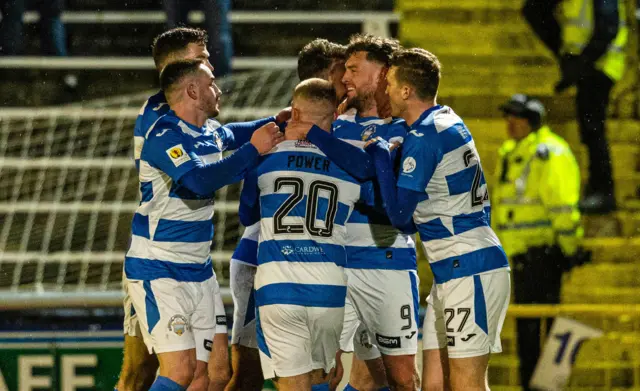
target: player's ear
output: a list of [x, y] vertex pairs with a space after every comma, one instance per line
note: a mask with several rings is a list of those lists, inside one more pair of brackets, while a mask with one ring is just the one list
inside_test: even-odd
[[301, 116], [301, 113], [298, 107], [292, 107], [291, 118], [292, 121], [296, 121], [300, 120]]
[[411, 87], [407, 85], [403, 85], [401, 91], [401, 95], [404, 100], [407, 100], [410, 96], [413, 91], [412, 87]]
[[199, 91], [198, 86], [195, 80], [190, 80], [187, 84], [186, 88], [189, 98], [193, 99], [194, 100], [198, 100], [199, 95]]

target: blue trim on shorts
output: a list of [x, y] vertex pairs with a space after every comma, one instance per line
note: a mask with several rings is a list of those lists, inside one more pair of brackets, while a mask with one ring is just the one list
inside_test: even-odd
[[418, 285], [416, 275], [414, 272], [408, 272], [409, 276], [413, 300], [414, 318], [417, 328], [419, 328], [419, 300], [420, 300], [419, 296]]
[[312, 385], [311, 391], [329, 391], [329, 383], [320, 383], [322, 384], [318, 384]]
[[488, 329], [487, 316], [486, 303], [483, 290], [481, 279], [479, 275], [474, 275], [474, 307], [475, 321], [478, 326], [488, 335]]
[[250, 292], [247, 304], [246, 312], [245, 313], [244, 322], [243, 326], [247, 326], [252, 320], [256, 319], [255, 293], [255, 289], [252, 288]]
[[151, 282], [152, 281], [148, 280], [143, 281], [143, 285], [145, 292], [145, 309], [147, 320], [149, 334], [153, 329], [159, 321], [160, 317], [158, 306], [153, 292], [151, 286]]
[[169, 278], [177, 281], [186, 282], [203, 282], [213, 277], [213, 267], [211, 257], [202, 263], [179, 263], [167, 261], [132, 257], [125, 257], [124, 270], [126, 277], [133, 280], [153, 280], [163, 278]]
[[256, 327], [257, 343], [259, 350], [263, 353], [268, 357], [271, 358], [271, 355], [267, 345], [266, 342], [262, 329], [260, 320], [259, 309], [256, 309], [255, 313], [256, 319]]
[[347, 384], [344, 389], [343, 391], [359, 391], [348, 383]]

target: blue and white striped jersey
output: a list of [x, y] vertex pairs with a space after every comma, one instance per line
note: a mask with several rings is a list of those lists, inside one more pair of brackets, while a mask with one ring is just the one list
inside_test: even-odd
[[258, 269], [255, 280], [256, 302], [258, 306], [273, 304], [288, 304], [319, 307], [343, 307], [346, 295], [346, 280], [343, 269], [346, 263], [345, 245], [347, 241], [346, 223], [356, 202], [360, 199], [362, 187], [356, 180], [332, 162], [314, 145], [305, 141], [283, 141], [263, 158], [254, 173], [247, 178], [242, 198], [253, 200], [246, 203], [255, 209], [259, 202], [260, 220], [260, 237], [258, 249]]
[[232, 256], [231, 262], [240, 262], [252, 266], [258, 266], [257, 256], [259, 235], [260, 233], [260, 224], [259, 222], [247, 227], [246, 228]]
[[201, 163], [211, 163], [221, 160], [223, 151], [233, 142], [233, 134], [214, 120], [208, 120], [203, 128], [198, 128], [179, 119], [174, 112], [170, 111], [165, 115], [160, 117], [145, 135], [145, 142], [141, 152], [139, 173], [141, 200], [133, 218], [131, 243], [125, 258], [125, 273], [129, 279], [151, 280], [158, 278], [170, 278], [181, 281], [203, 281], [212, 276], [210, 249], [213, 236], [213, 198], [199, 196], [177, 183], [181, 177]]
[[171, 110], [166, 101], [163, 91], [160, 91], [149, 98], [143, 105], [140, 110], [135, 123], [134, 132], [134, 156], [136, 167], [139, 171], [139, 165], [142, 149], [144, 144], [145, 136], [148, 131], [159, 118]]
[[[416, 270], [415, 244], [410, 235], [405, 235], [392, 226], [382, 207], [376, 208], [369, 206], [379, 201], [370, 199], [365, 202], [359, 202], [356, 206], [347, 223], [347, 267], [357, 269]], [[406, 137], [408, 129], [403, 119], [382, 119], [375, 117], [359, 117], [353, 109], [338, 117], [333, 124], [333, 132], [334, 136], [361, 148], [371, 138], [380, 137], [390, 142], [401, 141]], [[374, 194], [375, 181], [369, 181], [364, 184], [368, 189], [367, 194]]]
[[508, 266], [507, 260], [498, 238], [490, 227], [490, 206], [485, 178], [473, 138], [463, 121], [448, 106], [437, 106], [424, 112], [413, 125], [402, 146], [402, 164], [397, 186], [425, 194], [423, 200], [419, 202], [413, 216], [413, 220], [417, 227], [437, 283], [443, 283], [451, 279], [468, 276]]

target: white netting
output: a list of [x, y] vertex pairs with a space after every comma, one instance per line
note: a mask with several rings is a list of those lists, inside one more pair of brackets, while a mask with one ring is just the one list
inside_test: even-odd
[[[128, 246], [131, 218], [138, 203], [138, 180], [132, 157], [133, 126], [140, 106], [155, 90], [133, 95], [93, 101], [58, 108], [36, 109], [0, 109], [0, 292], [116, 292], [120, 290], [124, 252]], [[221, 122], [256, 119], [274, 114], [288, 105], [293, 87], [297, 80], [292, 70], [271, 70], [243, 74], [220, 81], [224, 93]], [[238, 184], [220, 190], [217, 195], [215, 222], [215, 239], [211, 250], [223, 283], [227, 272], [225, 266], [242, 230], [237, 218]]]

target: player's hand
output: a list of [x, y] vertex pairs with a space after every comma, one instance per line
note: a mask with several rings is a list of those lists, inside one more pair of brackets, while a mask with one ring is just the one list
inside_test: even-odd
[[338, 350], [335, 357], [336, 366], [330, 371], [329, 382], [329, 390], [333, 391], [336, 390], [344, 375], [344, 370], [343, 365], [341, 360], [342, 350]]
[[273, 122], [269, 122], [261, 127], [253, 133], [250, 142], [257, 150], [261, 155], [267, 153], [275, 146], [284, 140], [284, 136], [279, 130], [278, 126]]
[[311, 128], [314, 124], [310, 122], [296, 121], [289, 121], [286, 128], [287, 138], [292, 139], [302, 140], [306, 139], [307, 135]]
[[385, 153], [390, 154], [390, 144], [380, 137], [376, 137], [366, 142], [364, 147], [365, 151], [374, 156], [378, 153]]
[[288, 107], [283, 109], [275, 116], [276, 122], [279, 126], [280, 125], [286, 122], [291, 119], [292, 113], [292, 107]]

